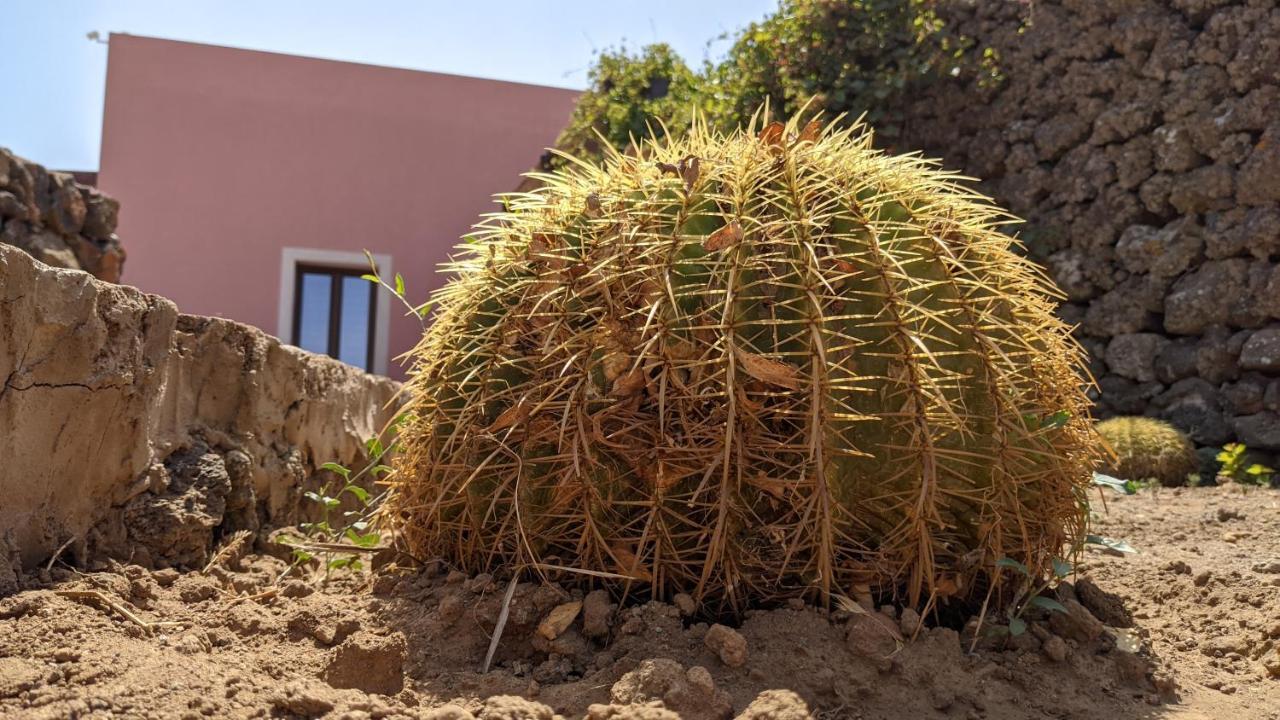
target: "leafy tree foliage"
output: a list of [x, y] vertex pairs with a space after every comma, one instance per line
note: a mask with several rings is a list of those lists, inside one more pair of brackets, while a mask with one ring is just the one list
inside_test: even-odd
[[972, 40], [960, 36], [942, 20], [936, 10], [937, 0], [783, 0], [774, 13], [740, 31], [725, 57], [694, 72], [666, 45], [650, 45], [636, 55], [623, 50], [601, 54], [591, 73], [591, 85], [578, 104], [570, 125], [558, 141], [559, 148], [579, 156], [598, 157], [596, 132], [623, 149], [633, 137], [647, 136], [650, 123], [661, 136], [660, 121], [671, 132], [682, 132], [695, 108], [702, 110], [713, 125], [728, 129], [745, 123], [766, 100], [773, 115], [786, 118], [804, 108], [831, 117], [845, 112], [852, 120], [864, 114], [882, 138], [892, 141], [899, 132], [897, 112], [904, 98], [923, 85], [960, 72], [967, 63], [994, 80], [999, 80], [993, 53], [974, 54]]

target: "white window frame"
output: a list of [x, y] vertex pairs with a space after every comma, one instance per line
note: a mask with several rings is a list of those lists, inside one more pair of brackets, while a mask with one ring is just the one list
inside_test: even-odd
[[[316, 265], [347, 269], [368, 269], [368, 261], [363, 253], [295, 247], [284, 247], [282, 251], [280, 271], [279, 300], [276, 336], [284, 343], [293, 345], [293, 326], [297, 265]], [[386, 375], [388, 370], [390, 303], [379, 290], [376, 294], [373, 364], [369, 371], [377, 374]], [[394, 277], [392, 258], [389, 254], [372, 254], [380, 275], [385, 278]]]

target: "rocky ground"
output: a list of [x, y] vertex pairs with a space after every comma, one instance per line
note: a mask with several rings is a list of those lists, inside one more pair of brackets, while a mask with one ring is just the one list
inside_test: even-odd
[[1280, 491], [1232, 487], [1147, 491], [1132, 497], [1110, 497], [1097, 531], [1129, 541], [1140, 553], [1120, 556], [1090, 549], [1074, 582], [1058, 593], [1071, 614], [1033, 619], [1028, 632], [1016, 638], [984, 637], [972, 653], [968, 636], [949, 628], [922, 628], [915, 613], [826, 611], [798, 604], [752, 614], [736, 629], [684, 618], [680, 604], [651, 603], [619, 610], [601, 592], [584, 596], [553, 585], [517, 585], [490, 673], [480, 672], [507, 591], [507, 584], [432, 568], [341, 578], [326, 584], [276, 580], [285, 564], [274, 556], [228, 553], [204, 572], [149, 571], [119, 564], [90, 573], [60, 567], [26, 580], [27, 590], [0, 600], [0, 715], [7, 718], [168, 718], [233, 717], [424, 718], [443, 720], [738, 718], [785, 720], [805, 718], [1280, 718]]

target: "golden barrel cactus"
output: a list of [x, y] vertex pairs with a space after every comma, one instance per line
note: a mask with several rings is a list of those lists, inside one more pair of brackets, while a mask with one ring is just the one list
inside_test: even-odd
[[1168, 423], [1145, 417], [1117, 417], [1098, 423], [1097, 430], [1115, 455], [1102, 463], [1101, 471], [1121, 479], [1138, 481], [1153, 480], [1164, 486], [1181, 486], [1187, 483], [1188, 475], [1198, 472], [1200, 464], [1194, 445], [1186, 435]]
[[1084, 529], [1083, 497], [1096, 456], [1079, 350], [1053, 315], [1052, 286], [997, 228], [1009, 219], [925, 160], [876, 152], [869, 131], [791, 121], [722, 135], [697, 122], [684, 139], [647, 143], [635, 157], [611, 151], [601, 168], [580, 162], [561, 173], [538, 176], [542, 188], [505, 197], [507, 209], [484, 220], [452, 268], [457, 277], [436, 294], [437, 317], [412, 355], [411, 409], [391, 507], [411, 551], [423, 557], [443, 557], [469, 572], [532, 572], [571, 567], [590, 580], [660, 596], [689, 592], [710, 612], [734, 612], [751, 604], [800, 595], [823, 601], [860, 589], [914, 603], [987, 592], [998, 558], [1014, 558], [1041, 573]]

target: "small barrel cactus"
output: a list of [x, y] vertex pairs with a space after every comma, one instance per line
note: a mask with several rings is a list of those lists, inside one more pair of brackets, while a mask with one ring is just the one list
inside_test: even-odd
[[1083, 499], [1097, 455], [1079, 349], [1053, 314], [1052, 286], [998, 229], [1008, 218], [925, 160], [876, 152], [869, 131], [791, 121], [722, 135], [697, 123], [682, 140], [648, 142], [635, 157], [612, 150], [601, 168], [575, 161], [531, 192], [506, 196], [506, 209], [481, 224], [452, 268], [458, 276], [436, 294], [437, 317], [412, 355], [411, 407], [391, 510], [414, 554], [443, 557], [470, 572], [576, 571], [585, 579], [660, 597], [689, 592], [708, 612], [733, 612], [755, 603], [802, 595], [821, 600], [868, 590], [915, 604], [987, 595], [1003, 557], [1042, 573], [1084, 530]]
[[1105, 459], [1099, 471], [1126, 480], [1141, 481], [1154, 480], [1164, 486], [1181, 486], [1187, 484], [1188, 475], [1198, 472], [1201, 463], [1193, 443], [1185, 434], [1166, 422], [1144, 417], [1116, 417], [1097, 424], [1098, 432], [1114, 453], [1114, 457]]

